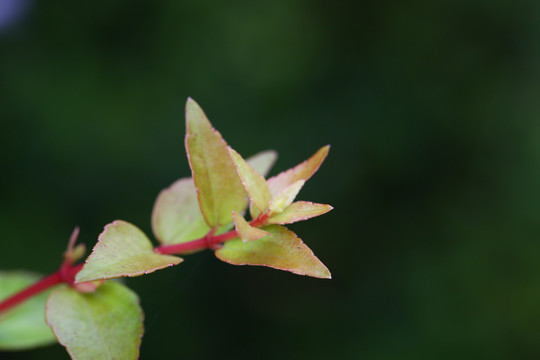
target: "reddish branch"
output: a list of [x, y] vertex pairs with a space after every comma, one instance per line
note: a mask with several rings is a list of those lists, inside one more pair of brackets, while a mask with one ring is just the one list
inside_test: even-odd
[[83, 265], [84, 264], [74, 265], [70, 265], [62, 264], [61, 268], [56, 272], [41, 279], [37, 282], [21, 291], [6, 299], [0, 303], [0, 313], [7, 310], [48, 289], [56, 285], [64, 283], [72, 285], [74, 282], [75, 275], [79, 272]]
[[[13, 295], [0, 303], [0, 313], [5, 311], [50, 288], [63, 283], [73, 285], [75, 281], [75, 276], [82, 268], [84, 264], [72, 265], [69, 260], [63, 262], [59, 270], [41, 279], [36, 283]], [[162, 254], [177, 254], [190, 251], [214, 248], [219, 244], [238, 237], [238, 232], [234, 230], [218, 235], [214, 235], [215, 230], [213, 228], [206, 236], [185, 243], [170, 245], [165, 245], [154, 248], [154, 252]], [[259, 227], [265, 224], [268, 218], [268, 214], [262, 214], [249, 224], [254, 227]]]
[[[156, 253], [165, 254], [179, 254], [191, 251], [212, 248], [222, 243], [239, 237], [238, 233], [235, 229], [226, 233], [218, 235], [213, 235], [216, 229], [212, 229], [205, 237], [187, 242], [178, 244], [157, 246], [154, 250]], [[260, 215], [249, 224], [253, 227], [259, 227], [265, 224], [268, 218], [268, 214], [265, 213]]]

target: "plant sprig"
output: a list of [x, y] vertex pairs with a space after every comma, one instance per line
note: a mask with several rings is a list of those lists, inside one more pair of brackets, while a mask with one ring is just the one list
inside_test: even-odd
[[[277, 157], [275, 151], [265, 151], [246, 160], [226, 143], [219, 132], [215, 130], [198, 104], [189, 97], [186, 106], [186, 133], [185, 144], [193, 178], [181, 178], [158, 194], [152, 214], [152, 230], [159, 244], [156, 248], [141, 230], [129, 222], [118, 220], [106, 225], [90, 255], [83, 264], [75, 264], [84, 254], [83, 245], [75, 246], [78, 229], [72, 235], [62, 263], [58, 271], [30, 285], [28, 279], [36, 280], [35, 274], [29, 277], [17, 272], [0, 272], [0, 284], [12, 284], [0, 290], [0, 349], [22, 349], [48, 344], [56, 338], [67, 350], [73, 359], [138, 359], [140, 342], [143, 332], [143, 315], [137, 295], [119, 282], [107, 280], [123, 277], [138, 276], [179, 264], [184, 260], [177, 256], [205, 249], [213, 250], [217, 258], [230, 264], [264, 266], [319, 278], [331, 278], [330, 272], [296, 234], [287, 229], [284, 225], [321, 215], [333, 209], [330, 205], [294, 200], [304, 184], [318, 169], [328, 154], [329, 145], [320, 149], [306, 161], [267, 180], [265, 178]], [[10, 331], [28, 320], [28, 314], [34, 314], [30, 323], [41, 326], [39, 334], [26, 332], [15, 336], [9, 335]], [[51, 332], [34, 313], [44, 310]], [[248, 207], [251, 219], [247, 220], [245, 214]], [[51, 292], [48, 296], [39, 294], [45, 291]]]

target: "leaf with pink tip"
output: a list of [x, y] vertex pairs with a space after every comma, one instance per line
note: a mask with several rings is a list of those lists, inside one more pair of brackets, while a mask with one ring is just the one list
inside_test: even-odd
[[95, 292], [87, 293], [81, 293], [69, 287], [63, 286], [52, 292], [47, 302], [46, 309], [46, 319], [58, 340], [66, 348], [72, 359], [79, 360], [111, 359], [134, 360], [138, 358], [142, 335], [144, 331], [143, 324], [143, 314], [137, 295], [125, 286], [117, 282], [112, 281], [102, 285]]
[[280, 213], [288, 207], [294, 200], [301, 189], [306, 182], [303, 180], [299, 180], [287, 187], [277, 194], [272, 200], [269, 207], [270, 209], [270, 214]]
[[150, 273], [163, 268], [179, 264], [183, 260], [179, 257], [167, 255], [158, 254], [153, 251], [153, 247], [151, 243], [143, 232], [135, 226], [125, 221], [117, 220], [112, 223], [107, 225], [104, 230], [100, 235], [97, 243], [83, 268], [76, 276], [76, 282], [79, 283], [89, 281], [129, 276], [137, 276]]
[[277, 213], [269, 218], [267, 221], [268, 224], [288, 224], [309, 219], [313, 217], [319, 216], [324, 214], [328, 212], [334, 208], [329, 205], [302, 201], [298, 201], [291, 204], [281, 213]]
[[245, 189], [248, 194], [250, 199], [259, 212], [263, 212], [267, 210], [272, 197], [269, 189], [263, 176], [261, 175], [246, 162], [236, 151], [229, 147], [230, 154]]
[[247, 196], [230, 155], [227, 146], [220, 133], [213, 128], [203, 111], [195, 101], [189, 98], [186, 105], [186, 148], [198, 196], [201, 211], [208, 225], [212, 228], [229, 223], [232, 211], [242, 212], [247, 204]]
[[292, 273], [320, 278], [331, 278], [331, 274], [326, 267], [301, 240], [296, 234], [279, 225], [271, 225], [261, 228], [265, 231], [269, 232], [272, 236], [266, 236], [255, 241], [245, 242], [239, 239], [226, 242], [223, 247], [215, 252], [216, 256], [223, 261], [235, 265], [259, 265], [292, 272]]
[[252, 227], [243, 217], [243, 216], [233, 211], [232, 215], [236, 230], [239, 236], [244, 242], [257, 240], [265, 236], [272, 235], [265, 231], [258, 228]]
[[285, 171], [267, 180], [267, 183], [273, 196], [274, 196], [287, 187], [299, 180], [304, 180], [306, 181], [317, 171], [329, 152], [330, 146], [326, 145], [319, 150], [307, 160], [301, 163], [295, 167]]

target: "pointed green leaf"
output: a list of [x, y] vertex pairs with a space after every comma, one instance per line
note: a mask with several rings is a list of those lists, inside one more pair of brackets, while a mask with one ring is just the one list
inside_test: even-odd
[[161, 244], [174, 244], [181, 243], [202, 237], [210, 230], [204, 219], [200, 210], [195, 188], [192, 178], [183, 178], [178, 180], [169, 187], [161, 191], [156, 200], [152, 215], [152, 228], [155, 236]]
[[231, 222], [231, 211], [242, 212], [247, 203], [246, 193], [228, 151], [226, 143], [218, 131], [214, 129], [197, 103], [190, 98], [186, 105], [186, 149], [196, 188], [201, 211], [208, 225], [213, 228]]
[[280, 213], [290, 205], [294, 200], [301, 189], [305, 183], [304, 179], [296, 181], [296, 182], [284, 189], [276, 195], [270, 204], [270, 214]]
[[329, 152], [330, 146], [326, 145], [319, 150], [307, 160], [301, 163], [295, 167], [281, 173], [267, 180], [267, 182], [272, 194], [274, 196], [287, 187], [299, 180], [304, 180], [306, 181], [317, 171]]
[[147, 274], [166, 267], [178, 264], [183, 260], [179, 257], [154, 253], [152, 245], [144, 233], [135, 226], [125, 221], [117, 220], [112, 223], [107, 225], [104, 230], [100, 235], [97, 243], [81, 271], [77, 274], [76, 279], [77, 283], [95, 280]]
[[267, 184], [263, 176], [256, 172], [236, 151], [229, 147], [230, 155], [234, 162], [237, 171], [242, 181], [244, 187], [248, 194], [250, 199], [260, 212], [263, 212], [267, 210], [271, 199], [271, 194]]
[[270, 217], [267, 221], [267, 223], [272, 224], [288, 224], [300, 221], [306, 220], [313, 217], [319, 216], [328, 212], [334, 208], [329, 205], [302, 201], [298, 201], [293, 203], [289, 206], [282, 212], [274, 215]]
[[[271, 150], [267, 150], [259, 153], [250, 157], [245, 161], [260, 174], [264, 177], [266, 177], [277, 159], [278, 155], [275, 151]], [[254, 206], [253, 202], [250, 202], [249, 208], [251, 216], [254, 220], [261, 212]]]
[[235, 225], [236, 230], [240, 238], [244, 241], [251, 241], [259, 239], [265, 236], [272, 235], [265, 231], [258, 228], [252, 227], [243, 217], [243, 216], [233, 211], [233, 218]]
[[259, 265], [292, 272], [301, 275], [306, 275], [319, 278], [331, 278], [330, 272], [324, 265], [302, 241], [294, 233], [279, 225], [271, 225], [261, 228], [273, 235], [261, 238], [255, 241], [244, 242], [240, 239], [226, 242], [223, 247], [215, 252], [216, 256], [223, 261], [236, 265]]
[[267, 150], [256, 154], [246, 159], [247, 163], [260, 174], [264, 177], [266, 177], [275, 163], [277, 159], [278, 155], [276, 151], [271, 150]]
[[133, 360], [138, 358], [140, 345], [143, 332], [143, 314], [137, 295], [122, 284], [113, 281], [105, 284], [92, 293], [80, 293], [70, 287], [62, 287], [55, 290], [50, 296], [47, 302], [46, 319], [61, 344], [66, 347], [72, 359], [79, 360], [111, 359]]
[[[35, 296], [5, 313], [0, 314], [0, 350], [19, 350], [28, 349], [55, 343], [56, 339], [44, 319], [45, 304], [50, 290]], [[22, 271], [2, 271], [0, 274], [0, 301], [5, 299], [38, 281], [41, 276], [36, 274]]]
[[[154, 235], [159, 242], [165, 245], [181, 243], [205, 236], [210, 229], [206, 223], [200, 211], [196, 190], [192, 178], [182, 178], [173, 183], [171, 186], [161, 191], [155, 202], [152, 215], [152, 227]], [[277, 157], [277, 152], [269, 150], [256, 154], [245, 161], [261, 174], [267, 174]], [[216, 234], [229, 230], [231, 222], [217, 231]]]

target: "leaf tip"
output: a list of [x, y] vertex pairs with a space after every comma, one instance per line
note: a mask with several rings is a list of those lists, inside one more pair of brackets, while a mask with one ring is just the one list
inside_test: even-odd
[[188, 96], [186, 102], [186, 108], [191, 104], [197, 104], [196, 102], [192, 97]]

